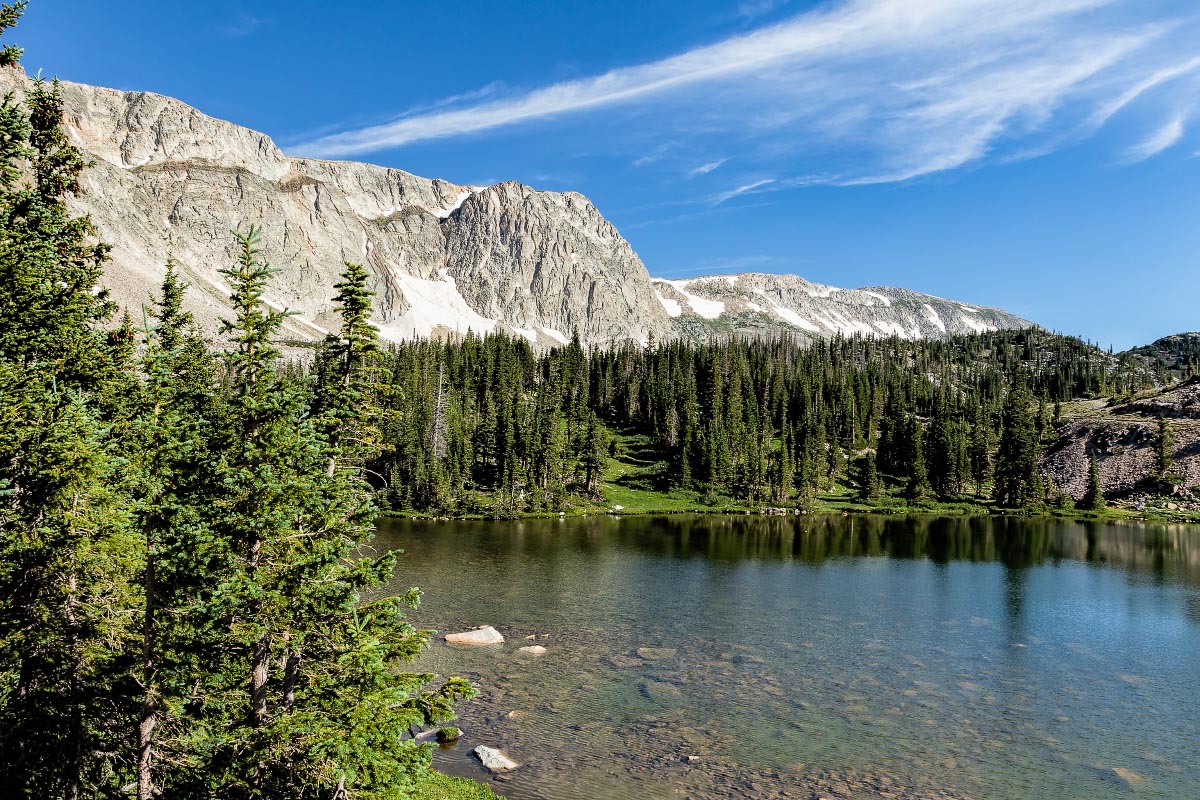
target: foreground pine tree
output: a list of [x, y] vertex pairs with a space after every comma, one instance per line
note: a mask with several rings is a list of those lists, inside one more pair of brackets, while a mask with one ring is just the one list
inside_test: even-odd
[[1102, 510], [1106, 505], [1106, 500], [1102, 490], [1097, 461], [1093, 454], [1089, 458], [1089, 472], [1085, 492], [1079, 503], [1079, 508], [1086, 510]]
[[344, 322], [339, 341], [325, 357], [325, 377], [316, 392], [322, 411], [311, 417], [304, 384], [275, 370], [279, 354], [273, 344], [285, 316], [263, 302], [263, 291], [271, 270], [258, 257], [259, 230], [239, 235], [240, 262], [223, 273], [231, 285], [237, 317], [224, 325], [234, 348], [225, 359], [230, 389], [227, 436], [209, 479], [221, 488], [212, 506], [212, 530], [225, 555], [209, 604], [221, 645], [207, 656], [211, 668], [196, 678], [201, 684], [190, 714], [194, 722], [190, 751], [201, 754], [193, 779], [207, 783], [207, 791], [222, 798], [399, 797], [428, 766], [430, 751], [409, 738], [409, 728], [452, 719], [454, 701], [472, 694], [471, 686], [457, 678], [431, 688], [432, 675], [405, 672], [405, 665], [427, 645], [429, 632], [415, 630], [404, 620], [404, 610], [417, 604], [418, 592], [364, 602], [393, 573], [395, 557], [356, 558], [368, 540], [374, 512], [360, 470], [343, 461], [346, 443], [338, 432], [349, 430], [363, 359], [374, 347], [372, 330], [365, 322], [365, 272], [351, 268], [340, 288]]
[[[90, 221], [69, 214], [64, 200], [79, 190], [78, 177], [85, 163], [61, 127], [62, 105], [57, 85], [36, 81], [20, 104], [11, 94], [0, 105], [0, 497], [0, 783], [8, 797], [80, 797], [109, 782], [131, 753], [129, 655], [120, 645], [129, 626], [131, 548], [121, 458], [109, 430], [129, 413], [123, 397], [111, 387], [125, 380], [129, 351], [122, 336], [107, 336], [96, 327], [114, 311], [104, 294], [94, 292], [108, 249], [95, 242]], [[20, 3], [0, 9], [0, 32], [16, 23], [25, 7]], [[16, 63], [21, 51], [6, 45], [0, 57], [5, 67]]]

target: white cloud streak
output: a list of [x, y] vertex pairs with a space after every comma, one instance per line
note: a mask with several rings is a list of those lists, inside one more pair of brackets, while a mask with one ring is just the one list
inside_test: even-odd
[[719, 168], [726, 163], [729, 159], [719, 159], [699, 165], [687, 171], [688, 177], [694, 177], [710, 173]]
[[1170, 148], [1179, 142], [1184, 137], [1186, 116], [1181, 114], [1168, 120], [1148, 136], [1130, 148], [1126, 154], [1128, 163], [1134, 163], [1146, 160]]
[[[1200, 43], [1187, 16], [1167, 22], [1139, 15], [1138, 0], [848, 0], [657, 61], [615, 69], [593, 77], [557, 83], [520, 94], [405, 115], [389, 123], [323, 136], [289, 149], [318, 157], [349, 157], [431, 140], [475, 134], [608, 109], [638, 111], [638, 132], [660, 139], [695, 140], [690, 152], [702, 151], [706, 135], [727, 143], [732, 139], [763, 161], [796, 163], [797, 171], [811, 172], [817, 164], [844, 184], [899, 181], [980, 161], [1011, 140], [1036, 151], [1032, 136], [1060, 137], [1064, 129], [1094, 130], [1130, 106], [1162, 92], [1195, 91], [1200, 65]], [[791, 185], [786, 179], [755, 182], [749, 175], [734, 178], [717, 203], [760, 190], [768, 184]], [[692, 174], [709, 173], [723, 162], [711, 160]], [[636, 163], [648, 164], [665, 154], [653, 152]]]
[[712, 205], [719, 205], [737, 197], [749, 194], [761, 193], [764, 188], [776, 183], [776, 179], [761, 179], [738, 186], [730, 190], [717, 194], [712, 200]]

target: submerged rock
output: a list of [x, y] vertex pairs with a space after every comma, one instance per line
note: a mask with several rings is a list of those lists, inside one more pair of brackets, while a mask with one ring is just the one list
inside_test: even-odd
[[682, 691], [675, 685], [666, 681], [652, 680], [648, 680], [640, 684], [640, 690], [643, 696], [652, 700], [664, 700], [675, 699], [681, 697]]
[[641, 647], [636, 650], [637, 655], [641, 658], [650, 661], [654, 661], [667, 660], [675, 657], [677, 653], [677, 649], [673, 648], [651, 647]]
[[493, 772], [506, 772], [518, 768], [519, 764], [508, 757], [504, 753], [497, 749], [481, 745], [475, 748], [472, 752], [485, 768]]
[[620, 669], [627, 669], [640, 667], [645, 664], [641, 659], [618, 654], [613, 654], [605, 657], [604, 661], [613, 667]]
[[450, 643], [474, 645], [484, 645], [501, 644], [506, 640], [494, 627], [486, 626], [470, 631], [445, 635], [445, 640]]
[[533, 655], [542, 655], [548, 652], [547, 648], [539, 645], [535, 645], [531, 646], [524, 646], [518, 649], [521, 652]]
[[1101, 770], [1105, 777], [1110, 781], [1127, 789], [1132, 789], [1147, 780], [1145, 777], [1126, 768], [1118, 767], [1114, 767]]

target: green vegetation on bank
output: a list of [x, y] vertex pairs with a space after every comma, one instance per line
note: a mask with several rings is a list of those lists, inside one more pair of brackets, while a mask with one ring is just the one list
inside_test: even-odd
[[445, 775], [434, 770], [428, 770], [417, 784], [411, 800], [505, 800], [502, 796], [498, 795], [487, 786], [474, 781]]

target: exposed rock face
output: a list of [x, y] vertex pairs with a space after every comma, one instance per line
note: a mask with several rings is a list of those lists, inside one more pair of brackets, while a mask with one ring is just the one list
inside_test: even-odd
[[[344, 260], [366, 263], [373, 272], [377, 323], [385, 339], [509, 330], [543, 346], [565, 343], [576, 330], [585, 345], [731, 333], [803, 332], [819, 336], [853, 332], [927, 336], [1028, 323], [999, 311], [971, 307], [896, 289], [836, 290], [792, 276], [748, 275], [654, 283], [633, 249], [585, 197], [575, 193], [541, 192], [513, 182], [487, 187], [463, 186], [366, 164], [287, 157], [267, 136], [205, 115], [182, 102], [164, 96], [63, 83], [65, 117], [72, 138], [93, 161], [73, 209], [90, 214], [102, 239], [114, 245], [104, 282], [115, 300], [138, 317], [140, 306], [156, 295], [170, 252], [190, 285], [185, 302], [205, 331], [215, 338], [221, 317], [229, 317], [228, 292], [219, 270], [234, 261], [233, 228], [261, 223], [263, 257], [279, 271], [269, 282], [268, 300], [297, 313], [284, 327], [290, 339], [315, 341], [336, 324], [331, 297]], [[16, 68], [0, 70], [0, 91], [24, 92], [29, 80]]]
[[469, 304], [486, 317], [504, 319], [517, 330], [577, 332], [587, 342], [646, 340], [651, 334], [661, 339], [668, 333], [668, 320], [651, 287], [645, 268], [627, 242], [582, 194], [539, 192], [510, 181], [467, 199], [459, 212], [446, 220], [447, 262]]
[[1028, 322], [998, 309], [978, 307], [897, 288], [844, 289], [813, 283], [797, 276], [749, 273], [673, 281], [655, 280], [655, 290], [665, 310], [683, 328], [703, 335], [706, 328], [725, 329], [746, 333], [788, 329], [825, 337], [833, 335], [895, 335], [904, 338], [934, 338], [948, 335], [1029, 326]]
[[1159, 416], [1165, 417], [1173, 441], [1171, 474], [1183, 490], [1200, 485], [1200, 379], [1194, 379], [1153, 396], [1109, 407], [1095, 401], [1077, 404], [1042, 459], [1043, 467], [1053, 479], [1055, 486], [1077, 500], [1082, 497], [1086, 489], [1090, 458], [1096, 457], [1103, 492], [1109, 495], [1126, 494], [1155, 479]]

